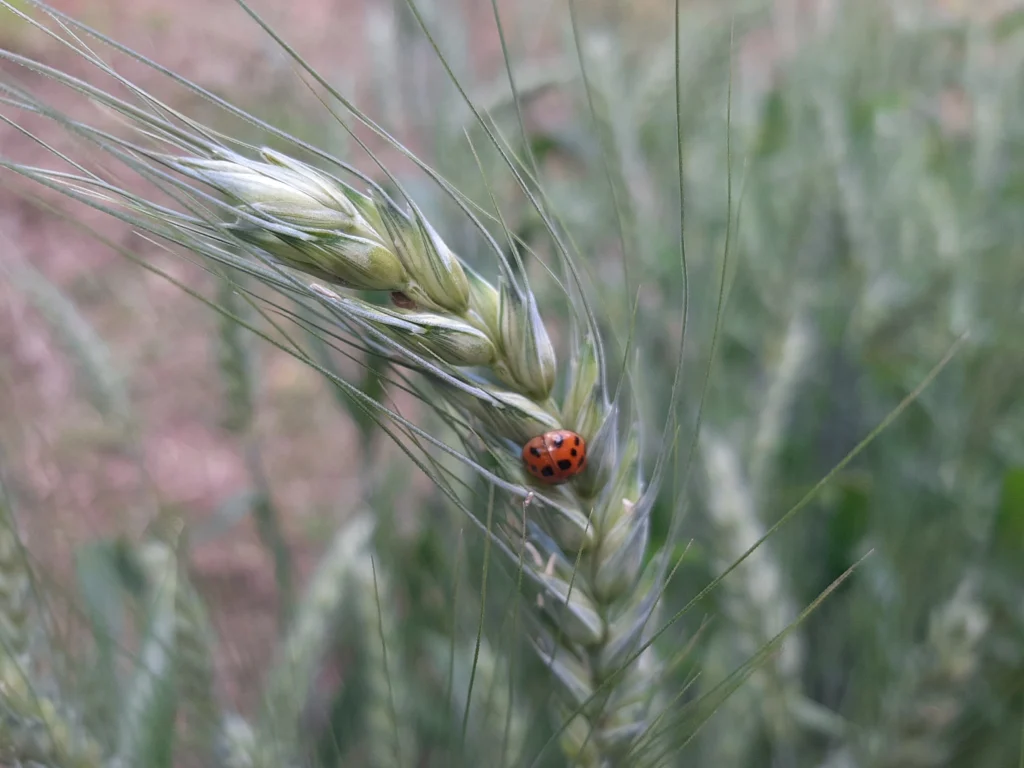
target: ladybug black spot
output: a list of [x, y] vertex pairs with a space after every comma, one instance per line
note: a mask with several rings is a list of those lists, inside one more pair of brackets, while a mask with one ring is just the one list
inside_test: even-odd
[[564, 438], [560, 435], [555, 435], [552, 440], [554, 447], [558, 448], [563, 444]]
[[533, 446], [529, 449], [532, 455], [536, 457], [540, 457], [541, 456], [541, 452], [537, 447]]
[[570, 454], [571, 456], [575, 457], [578, 455], [578, 451], [575, 449], [571, 449]]
[[541, 474], [545, 477], [551, 477], [555, 474], [553, 468], [549, 466], [545, 466], [541, 471]]
[[576, 436], [574, 440], [574, 444], [577, 446], [579, 446], [581, 441], [580, 440], [579, 436]]
[[560, 459], [557, 463], [560, 470], [565, 471], [569, 470], [572, 466], [572, 462], [567, 459]]

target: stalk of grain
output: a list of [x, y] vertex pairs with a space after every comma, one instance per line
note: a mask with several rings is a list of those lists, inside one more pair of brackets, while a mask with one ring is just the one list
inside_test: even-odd
[[[128, 220], [137, 227], [185, 247], [221, 268], [241, 270], [317, 311], [319, 320], [359, 336], [365, 345], [423, 373], [439, 395], [429, 403], [454, 420], [469, 451], [497, 459], [495, 510], [498, 523], [486, 533], [514, 571], [521, 564], [527, 606], [525, 625], [537, 653], [549, 665], [559, 696], [552, 709], [560, 734], [564, 753], [580, 765], [603, 765], [626, 753], [648, 723], [649, 700], [663, 668], [651, 650], [635, 653], [644, 643], [663, 583], [664, 565], [658, 560], [644, 573], [652, 508], [658, 485], [644, 479], [639, 454], [640, 426], [621, 391], [610, 397], [601, 342], [592, 317], [574, 329], [571, 361], [560, 366], [522, 264], [489, 240], [499, 269], [496, 285], [474, 272], [459, 258], [409, 199], [405, 210], [373, 185], [365, 193], [283, 153], [264, 149], [257, 160], [213, 141], [209, 135], [170, 122], [160, 113], [141, 110], [43, 65], [6, 52], [4, 57], [56, 79], [104, 106], [118, 111], [147, 134], [179, 149], [175, 154], [160, 153], [75, 122], [73, 130], [86, 141], [93, 141], [176, 198], [189, 212], [181, 213], [94, 178], [4, 163], [12, 170]], [[572, 430], [586, 439], [587, 468], [564, 487], [536, 486], [523, 469], [519, 450], [530, 439], [558, 427]], [[390, 292], [401, 299], [397, 307], [381, 307], [335, 291], [334, 287]], [[32, 95], [11, 89], [11, 103], [39, 106]], [[441, 447], [433, 437], [403, 421], [410, 432]], [[487, 509], [469, 510], [481, 522]], [[466, 463], [481, 465], [473, 456], [459, 456]]]
[[366, 699], [365, 725], [368, 768], [402, 768], [413, 763], [418, 752], [411, 720], [409, 690], [409, 672], [403, 653], [388, 581], [367, 550], [351, 562], [350, 575], [353, 585], [353, 603], [355, 618], [361, 630], [361, 666], [365, 677]]
[[111, 768], [127, 768], [157, 761], [155, 755], [166, 754], [172, 749], [177, 693], [179, 623], [178, 606], [180, 588], [179, 565], [173, 545], [170, 541], [157, 538], [143, 544], [138, 551], [138, 562], [145, 577], [146, 587], [142, 595], [145, 632], [140, 644], [132, 677], [127, 688], [118, 721], [118, 733], [116, 751], [110, 763]]
[[[416, 366], [437, 385], [444, 411], [454, 412], [471, 424], [479, 446], [499, 460], [501, 477], [519, 491], [501, 501], [506, 519], [497, 526], [496, 544], [513, 565], [524, 562], [524, 580], [533, 610], [529, 629], [535, 649], [550, 665], [562, 695], [557, 716], [575, 715], [574, 725], [563, 734], [562, 745], [568, 756], [584, 765], [601, 765], [623, 752], [646, 725], [646, 702], [660, 672], [657, 663], [618, 668], [641, 643], [660, 583], [639, 578], [647, 547], [652, 492], [645, 493], [639, 462], [637, 424], [621, 425], [620, 404], [607, 398], [601, 350], [594, 336], [581, 334], [566, 372], [566, 394], [560, 403], [553, 396], [559, 366], [534, 296], [522, 271], [503, 260], [497, 287], [468, 269], [414, 206], [408, 213], [375, 190], [366, 195], [292, 158], [265, 149], [259, 161], [223, 151], [217, 158], [179, 158], [166, 161], [180, 172], [220, 190], [231, 207], [223, 228], [284, 264], [338, 286], [401, 293], [404, 307], [381, 308], [315, 285], [311, 289], [332, 308], [357, 321], [379, 345]], [[524, 442], [556, 427], [571, 429], [585, 438], [589, 457], [586, 469], [565, 486], [530, 486], [518, 455]], [[470, 371], [471, 367], [487, 368], [496, 385]], [[531, 487], [531, 502], [524, 512], [521, 500]]]
[[883, 719], [853, 743], [836, 749], [821, 763], [822, 768], [852, 768], [857, 765], [875, 768], [935, 768], [950, 764], [957, 721], [965, 711], [969, 693], [976, 681], [981, 659], [981, 645], [990, 627], [991, 619], [988, 609], [979, 598], [977, 579], [972, 575], [965, 576], [951, 597], [932, 611], [929, 622], [927, 638], [909, 658], [909, 663], [891, 686], [882, 708]]
[[32, 652], [33, 612], [31, 577], [5, 490], [0, 486], [0, 760], [66, 765], [70, 768], [100, 768], [101, 751], [98, 745], [81, 730], [74, 716], [57, 696], [49, 695], [42, 686], [37, 684]]
[[[721, 722], [728, 731], [717, 743], [722, 750], [738, 750], [734, 756], [717, 755], [722, 761], [746, 759], [758, 735], [757, 722], [749, 716], [755, 713], [776, 745], [787, 745], [793, 741], [796, 731], [790, 708], [798, 692], [805, 650], [799, 635], [793, 635], [779, 650], [777, 654], [752, 675], [750, 684], [725, 703], [724, 709], [730, 716]], [[750, 482], [743, 470], [738, 450], [725, 438], [705, 429], [701, 435], [701, 455], [708, 486], [707, 514], [714, 531], [715, 566], [724, 571], [765, 534]], [[784, 582], [784, 573], [778, 560], [767, 546], [762, 545], [751, 553], [723, 585], [725, 612], [734, 628], [735, 644], [732, 649], [741, 659], [749, 657], [772, 638], [784, 631], [797, 616], [798, 610]], [[726, 670], [734, 668], [734, 659], [726, 663]], [[727, 653], [723, 643], [717, 654]]]
[[301, 735], [299, 731], [301, 715], [309, 696], [318, 666], [344, 609], [352, 601], [352, 594], [357, 588], [351, 574], [354, 560], [362, 556], [372, 534], [372, 521], [360, 515], [340, 529], [321, 559], [297, 606], [288, 631], [278, 647], [264, 686], [264, 706], [254, 728], [235, 716], [226, 722], [222, 734], [222, 748], [230, 765], [270, 767], [286, 765], [300, 752]]

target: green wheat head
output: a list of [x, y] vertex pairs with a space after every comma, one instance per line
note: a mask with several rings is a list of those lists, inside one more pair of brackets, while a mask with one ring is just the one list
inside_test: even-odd
[[[274, 287], [306, 310], [320, 329], [337, 328], [358, 338], [372, 354], [385, 356], [419, 374], [434, 393], [429, 400], [457, 435], [465, 453], [455, 451], [341, 381], [334, 381], [370, 410], [399, 424], [413, 442], [452, 456], [493, 483], [491, 498], [461, 503], [510, 571], [518, 572], [524, 594], [522, 618], [537, 654], [550, 666], [559, 694], [551, 712], [557, 724], [572, 718], [560, 741], [569, 759], [594, 766], [625, 753], [648, 725], [650, 696], [660, 672], [653, 650], [644, 650], [668, 568], [663, 556], [649, 561], [650, 512], [659, 489], [660, 468], [647, 478], [640, 457], [641, 426], [624, 383], [610, 390], [608, 365], [597, 319], [583, 291], [575, 261], [549, 221], [568, 281], [563, 297], [573, 312], [570, 361], [560, 365], [518, 249], [503, 250], [459, 197], [454, 196], [479, 227], [497, 273], [497, 282], [487, 281], [454, 252], [406, 194], [397, 201], [364, 177], [354, 185], [276, 150], [237, 150], [154, 110], [138, 109], [12, 53], [9, 59], [55, 77], [130, 120], [140, 130], [140, 141], [116, 138], [81, 123], [73, 128], [179, 200], [184, 211], [158, 206], [87, 174], [55, 175], [35, 168], [15, 168], [23, 175], [123, 217], [154, 235], [179, 243], [219, 267]], [[588, 468], [564, 487], [532, 486], [521, 465], [520, 448], [531, 438], [558, 427], [574, 430], [587, 441]], [[405, 306], [380, 306], [342, 289], [402, 294]], [[243, 365], [238, 343], [227, 344], [223, 360], [237, 370]], [[32, 95], [10, 89], [10, 98], [28, 105]], [[238, 301], [219, 304], [235, 320]], [[430, 469], [440, 484], [450, 487], [448, 477]], [[240, 282], [226, 298], [249, 291]]]

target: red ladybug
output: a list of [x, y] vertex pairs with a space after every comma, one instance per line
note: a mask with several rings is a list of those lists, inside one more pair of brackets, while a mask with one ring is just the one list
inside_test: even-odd
[[582, 471], [586, 465], [586, 444], [581, 436], [569, 430], [554, 430], [533, 438], [523, 447], [522, 456], [527, 471], [543, 483], [553, 485], [563, 483]]

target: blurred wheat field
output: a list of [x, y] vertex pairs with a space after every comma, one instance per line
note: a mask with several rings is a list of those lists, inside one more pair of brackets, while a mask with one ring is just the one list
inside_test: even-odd
[[[694, 2], [674, 3], [309, 0], [252, 7], [311, 69], [299, 64], [236, 2], [213, 3], [56, 3], [54, 7], [269, 124], [351, 165], [396, 200], [410, 199], [470, 275], [466, 315], [424, 288], [430, 323], [475, 319], [498, 351], [493, 371], [458, 380], [528, 396], [512, 425], [444, 385], [466, 362], [411, 363], [380, 353], [379, 342], [353, 319], [395, 308], [389, 290], [309, 290], [302, 304], [287, 288], [87, 206], [32, 169], [81, 170], [163, 206], [170, 199], [108, 147], [137, 138], [131, 118], [24, 64], [31, 59], [165, 116], [180, 109], [195, 135], [271, 148], [324, 171], [324, 160], [26, 1], [1, 8], [0, 369], [0, 757], [17, 765], [590, 766], [955, 767], [1024, 766], [1024, 105], [1024, 7], [1018, 2]], [[516, 461], [527, 427], [551, 418], [579, 429], [592, 447], [592, 473], [556, 490], [530, 484]], [[500, 287], [521, 280], [541, 318], [488, 321], [476, 274]], [[312, 70], [401, 142], [400, 148], [348, 114]], [[612, 674], [620, 635], [652, 644]], [[86, 58], [93, 50], [160, 106], [98, 71]], [[404, 150], [425, 160], [468, 202], [463, 210]], [[105, 146], [52, 114], [109, 132]], [[380, 242], [400, 250], [392, 221], [381, 214]], [[207, 194], [255, 211], [196, 173]], [[540, 386], [547, 333], [558, 364]], [[75, 43], [77, 52], [32, 25], [22, 12]], [[369, 410], [339, 379], [390, 410]], [[577, 515], [543, 517], [550, 498]], [[490, 242], [472, 226], [465, 210], [480, 212]], [[346, 320], [329, 328], [315, 301]], [[304, 286], [324, 275], [298, 268]]]

